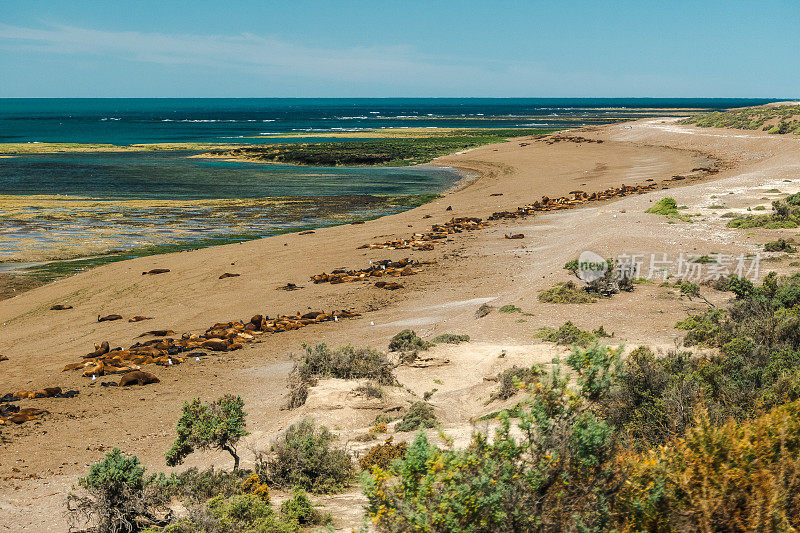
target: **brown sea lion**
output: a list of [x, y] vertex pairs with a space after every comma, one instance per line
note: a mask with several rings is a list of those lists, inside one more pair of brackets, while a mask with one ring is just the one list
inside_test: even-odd
[[403, 285], [398, 283], [392, 282], [387, 282], [382, 281], [374, 283], [376, 287], [385, 289], [390, 290], [396, 290], [404, 287]]
[[95, 351], [92, 352], [83, 356], [84, 359], [95, 358], [102, 356], [106, 354], [110, 351], [110, 346], [108, 341], [104, 341], [99, 345], [95, 344]]
[[17, 424], [21, 424], [28, 421], [33, 420], [48, 412], [44, 410], [32, 408], [23, 408], [17, 413], [2, 419], [3, 424], [6, 421], [11, 422]]
[[89, 368], [82, 373], [83, 377], [102, 376], [105, 370], [105, 365], [103, 361], [98, 361], [94, 366]]
[[154, 374], [143, 371], [133, 371], [125, 374], [120, 378], [119, 386], [127, 386], [136, 384], [142, 386], [154, 383], [159, 383], [160, 381]]
[[215, 351], [227, 351], [229, 345], [228, 341], [223, 339], [213, 338], [214, 339], [209, 339], [201, 343], [200, 346], [201, 348], [208, 349]]
[[237, 277], [241, 275], [242, 274], [234, 273], [229, 273], [227, 272], [221, 275], [220, 275], [218, 279], [224, 279], [233, 277]]
[[111, 315], [102, 316], [98, 315], [98, 322], [113, 321], [119, 320], [123, 318], [121, 315], [115, 314], [109, 314]]
[[50, 307], [50, 310], [66, 310], [74, 308], [71, 305], [57, 304]]
[[154, 336], [163, 337], [170, 335], [174, 335], [175, 331], [168, 329], [162, 330], [151, 330], [143, 333], [137, 336], [138, 338], [150, 335]]
[[33, 391], [25, 390], [17, 391], [12, 394], [14, 398], [19, 399], [49, 398], [51, 398], [61, 394], [62, 390], [60, 387], [47, 387], [40, 390]]
[[150, 320], [153, 318], [139, 315], [137, 315], [127, 320], [130, 322], [137, 322], [146, 320]]
[[8, 359], [8, 357], [4, 355], [0, 355], [0, 361], [7, 361]]
[[508, 239], [522, 239], [524, 238], [524, 234], [520, 234], [505, 234], [505, 238]]
[[165, 273], [170, 272], [170, 269], [160, 268], [155, 268], [157, 269], [152, 269], [148, 271], [144, 272], [142, 272], [142, 275], [153, 275]]
[[316, 232], [312, 230], [308, 230], [306, 231], [299, 232], [299, 235], [304, 235], [313, 234]]

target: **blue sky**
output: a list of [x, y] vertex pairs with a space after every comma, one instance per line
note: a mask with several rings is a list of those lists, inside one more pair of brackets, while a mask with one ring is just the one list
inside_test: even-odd
[[341, 1], [131, 0], [127, 2], [3, 0], [0, 6], [0, 97], [435, 97], [506, 96], [535, 97], [756, 97], [797, 98], [800, 93], [800, 2], [794, 1], [537, 1]]

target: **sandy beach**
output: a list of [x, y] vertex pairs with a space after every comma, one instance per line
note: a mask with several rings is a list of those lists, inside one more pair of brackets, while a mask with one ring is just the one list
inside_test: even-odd
[[[616, 335], [609, 342], [669, 349], [681, 341], [674, 322], [705, 306], [656, 283], [638, 283], [636, 290], [586, 305], [541, 304], [538, 293], [571, 277], [562, 265], [588, 249], [608, 258], [623, 254], [755, 254], [766, 241], [794, 236], [798, 230], [730, 229], [722, 217], [800, 191], [800, 138], [750, 131], [701, 128], [679, 125], [670, 117], [575, 130], [559, 136], [579, 136], [596, 142], [558, 142], [521, 138], [439, 158], [431, 164], [461, 169], [474, 175], [437, 200], [412, 210], [371, 221], [174, 254], [152, 256], [107, 265], [30, 290], [0, 303], [0, 356], [0, 393], [53, 386], [80, 391], [78, 397], [23, 400], [19, 405], [49, 410], [42, 419], [17, 426], [0, 426], [0, 531], [64, 531], [66, 491], [113, 446], [137, 455], [150, 472], [171, 471], [163, 464], [183, 401], [196, 396], [208, 401], [228, 392], [243, 396], [251, 434], [241, 447], [244, 465], [252, 464], [253, 450], [266, 449], [281, 430], [308, 416], [332, 428], [355, 454], [371, 444], [353, 442], [391, 402], [401, 405], [437, 386], [431, 401], [447, 433], [463, 444], [472, 430], [486, 425], [476, 419], [505, 406], [500, 402], [486, 403], [494, 384], [483, 379], [515, 364], [547, 363], [565, 350], [533, 337], [541, 326], [558, 327], [569, 319], [585, 330], [601, 326]], [[103, 388], [99, 382], [116, 380], [115, 375], [93, 381], [61, 369], [106, 340], [113, 346], [130, 346], [144, 331], [158, 329], [200, 333], [216, 322], [247, 320], [254, 314], [278, 315], [350, 308], [362, 316], [266, 336], [238, 351], [215, 354], [172, 367], [148, 367], [162, 382], [139, 388]], [[469, 334], [471, 342], [457, 346], [441, 345], [430, 350], [428, 365], [398, 368], [398, 379], [405, 388], [375, 404], [349, 394], [355, 383], [322, 380], [301, 408], [284, 411], [287, 375], [302, 342], [366, 345], [385, 350], [390, 338], [406, 327], [427, 338], [444, 333]], [[545, 196], [558, 197], [579, 189], [591, 193], [613, 186], [659, 184], [653, 191], [521, 219], [497, 221], [485, 229], [454, 234], [428, 251], [359, 249], [365, 244], [402, 238], [457, 217], [487, 217], [495, 211], [512, 210]], [[366, 268], [372, 261], [407, 258], [436, 262], [403, 279], [404, 289], [387, 292], [370, 282], [312, 284], [310, 276], [340, 268]], [[341, 532], [360, 527], [362, 500], [357, 486], [342, 494], [319, 498]], [[693, 215], [691, 224], [643, 212], [664, 196], [672, 196]], [[224, 454], [205, 453], [192, 455], [184, 467], [231, 466]], [[790, 257], [766, 254], [761, 271], [791, 272]], [[126, 320], [98, 323], [97, 316], [120, 313]], [[474, 313], [484, 303], [495, 309], [480, 319]], [[731, 296], [708, 290], [710, 300], [724, 302]], [[127, 322], [134, 314], [154, 317], [143, 324]], [[499, 313], [502, 305], [515, 305], [525, 313]], [[142, 276], [143, 270], [169, 268], [166, 274]], [[289, 282], [303, 288], [295, 291], [276, 290]], [[54, 304], [72, 305], [72, 310], [50, 311]], [[414, 438], [409, 433], [393, 435], [396, 441]], [[505, 239], [504, 235], [522, 233], [524, 239]], [[241, 275], [219, 280], [225, 271]]]

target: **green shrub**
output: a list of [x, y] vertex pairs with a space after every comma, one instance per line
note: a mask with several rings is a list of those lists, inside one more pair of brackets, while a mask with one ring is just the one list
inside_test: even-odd
[[784, 238], [779, 238], [778, 240], [765, 243], [764, 246], [764, 251], [769, 252], [785, 252], [792, 253], [796, 251], [796, 247], [794, 246], [792, 241], [788, 241], [783, 239]]
[[[546, 341], [568, 346], [575, 345], [585, 347], [598, 339], [594, 333], [582, 330], [575, 326], [570, 320], [557, 329], [545, 327], [541, 328], [536, 335]], [[603, 329], [602, 331], [603, 336], [608, 336]]]
[[177, 474], [172, 474], [168, 477], [162, 475], [154, 480], [156, 485], [163, 491], [163, 497], [168, 500], [172, 498], [177, 498], [192, 503], [203, 503], [216, 496], [222, 495], [226, 497], [241, 494], [243, 490], [243, 483], [250, 474], [246, 471], [240, 470], [227, 471], [214, 469], [213, 467], [201, 471], [194, 467]]
[[307, 494], [301, 488], [293, 488], [291, 499], [284, 501], [281, 505], [281, 513], [288, 521], [305, 526], [329, 524], [332, 520], [331, 516], [317, 510], [308, 498]]
[[403, 355], [403, 360], [413, 360], [417, 355], [419, 351], [424, 351], [435, 345], [433, 343], [425, 341], [421, 338], [412, 330], [407, 329], [400, 332], [393, 337], [389, 344], [389, 351], [396, 352], [401, 352]]
[[506, 313], [518, 313], [522, 311], [521, 308], [515, 306], [510, 304], [506, 304], [508, 305], [504, 305], [499, 308], [499, 312]]
[[317, 427], [311, 420], [306, 419], [289, 427], [274, 445], [273, 453], [267, 457], [263, 455], [257, 459], [256, 471], [268, 484], [282, 486], [296, 486], [314, 493], [327, 493], [336, 492], [346, 487], [351, 481], [354, 471], [352, 459], [344, 450], [331, 446], [336, 437], [324, 426]]
[[665, 197], [658, 201], [651, 207], [645, 211], [646, 213], [663, 215], [672, 218], [678, 219], [684, 221], [691, 221], [691, 217], [687, 215], [682, 215], [679, 213], [677, 203], [673, 197]]
[[526, 387], [536, 380], [537, 377], [541, 375], [541, 370], [536, 366], [529, 368], [517, 367], [516, 365], [498, 374], [497, 379], [500, 388], [490, 396], [490, 401], [497, 400], [505, 400], [512, 397], [522, 388]]
[[641, 453], [623, 455], [622, 464], [628, 476], [616, 501], [621, 531], [792, 531], [800, 527], [800, 427], [800, 405], [793, 403], [776, 409], [756, 420], [745, 423], [728, 422], [718, 427], [702, 415], [685, 436], [667, 446]]
[[552, 288], [542, 291], [538, 296], [539, 301], [546, 303], [555, 303], [572, 304], [593, 303], [597, 300], [589, 294], [586, 290], [577, 287], [574, 282], [569, 281], [562, 283], [558, 283]]
[[[797, 204], [793, 197], [789, 197], [783, 201], [777, 200], [772, 202], [772, 213], [768, 214], [754, 215], [741, 215], [734, 218], [728, 222], [728, 226], [732, 228], [739, 228], [744, 229], [756, 227], [762, 227], [768, 229], [795, 228], [800, 224], [800, 204]], [[787, 202], [788, 198], [793, 198], [791, 203]]]
[[293, 533], [299, 533], [301, 527], [296, 521], [284, 520], [277, 516], [268, 504], [256, 496], [249, 495], [221, 496], [215, 497], [202, 506], [190, 508], [188, 517], [182, 519], [163, 529], [148, 529], [143, 533], [154, 533], [159, 530], [165, 533]]
[[305, 352], [296, 365], [296, 371], [303, 379], [318, 378], [363, 379], [369, 379], [385, 385], [393, 385], [397, 383], [393, 373], [394, 366], [382, 352], [369, 348], [355, 348], [350, 345], [342, 346], [335, 350], [331, 350], [323, 343], [315, 346], [303, 345]]
[[127, 456], [115, 447], [99, 462], [92, 465], [87, 476], [79, 479], [78, 484], [85, 492], [86, 496], [69, 492], [67, 500], [67, 509], [73, 525], [84, 524], [101, 533], [123, 531], [135, 531], [141, 529], [144, 524], [158, 522], [155, 515], [158, 505], [151, 491], [147, 490], [147, 481], [144, 476], [145, 468], [141, 466], [136, 456]]
[[431, 342], [434, 344], [458, 344], [470, 341], [470, 335], [452, 334], [443, 334], [433, 338]]
[[396, 425], [395, 430], [401, 432], [414, 431], [420, 429], [436, 427], [438, 422], [433, 407], [425, 401], [417, 401], [410, 406], [409, 410], [405, 413], [400, 422]]
[[355, 348], [350, 345], [342, 346], [335, 350], [329, 349], [325, 343], [314, 346], [303, 344], [304, 353], [296, 363], [289, 377], [288, 383], [289, 389], [288, 408], [292, 409], [303, 405], [307, 399], [309, 388], [315, 384], [318, 378], [361, 379], [369, 379], [381, 385], [393, 385], [398, 384], [394, 375], [394, 366], [382, 352], [369, 348]]
[[166, 454], [166, 461], [169, 466], [174, 466], [182, 463], [185, 458], [197, 448], [204, 450], [215, 449], [227, 451], [234, 458], [234, 469], [238, 469], [239, 459], [236, 449], [236, 445], [241, 437], [247, 435], [245, 419], [244, 403], [240, 396], [226, 395], [215, 401], [204, 405], [198, 398], [184, 404], [181, 416], [177, 424], [178, 437]]
[[612, 460], [614, 448], [612, 428], [596, 415], [579, 389], [577, 398], [570, 388], [569, 381], [555, 364], [553, 371], [540, 381], [541, 386], [530, 389], [531, 400], [519, 410], [519, 432], [513, 436], [509, 419], [505, 416], [493, 439], [477, 432], [466, 449], [441, 450], [430, 444], [424, 434], [418, 435], [402, 460], [395, 461], [388, 471], [376, 470], [365, 479], [364, 490], [368, 499], [367, 514], [379, 531], [564, 531], [571, 530], [600, 531], [608, 529], [611, 524], [610, 504], [614, 491]]
[[369, 383], [365, 383], [367, 384], [362, 384], [353, 389], [353, 392], [358, 395], [362, 395], [368, 398], [372, 398], [383, 399], [383, 390], [379, 384]]

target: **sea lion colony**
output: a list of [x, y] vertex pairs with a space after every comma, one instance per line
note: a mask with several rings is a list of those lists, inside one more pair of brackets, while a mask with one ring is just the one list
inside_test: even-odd
[[[126, 350], [119, 348], [111, 349], [108, 340], [94, 346], [95, 350], [83, 356], [80, 362], [67, 364], [61, 371], [81, 370], [84, 377], [96, 377], [113, 374], [123, 374], [119, 387], [134, 384], [143, 385], [160, 382], [155, 375], [139, 370], [142, 365], [153, 364], [170, 367], [185, 362], [179, 354], [201, 349], [216, 351], [230, 351], [241, 349], [245, 343], [257, 342], [258, 336], [268, 333], [276, 333], [298, 329], [313, 324], [361, 316], [355, 312], [342, 310], [329, 313], [318, 311], [290, 316], [281, 315], [275, 318], [259, 315], [253, 316], [249, 322], [235, 321], [215, 324], [201, 334], [184, 333], [179, 340], [169, 337], [136, 343]], [[60, 387], [49, 387], [39, 391], [20, 391], [8, 394], [0, 398], [0, 426], [10, 422], [20, 424], [39, 417], [48, 412], [40, 409], [30, 409], [18, 410], [3, 404], [7, 402], [26, 399], [76, 396], [78, 391], [62, 392]], [[139, 336], [173, 334], [172, 330], [151, 330]], [[197, 351], [196, 356], [205, 355]]]
[[0, 397], [0, 425], [7, 425], [8, 423], [21, 424], [28, 421], [37, 419], [44, 414], [48, 413], [46, 410], [33, 408], [20, 408], [9, 403], [25, 399], [48, 398], [71, 398], [78, 395], [78, 391], [73, 390], [64, 392], [60, 387], [47, 387], [43, 389], [34, 391], [26, 390], [22, 390], [13, 392]]
[[[111, 350], [108, 341], [96, 346], [95, 351], [83, 356], [83, 361], [66, 365], [62, 371], [83, 370], [83, 376], [90, 377], [112, 374], [128, 374], [140, 372], [140, 365], [153, 364], [168, 366], [185, 362], [178, 354], [198, 349], [217, 351], [230, 351], [242, 348], [244, 343], [255, 342], [257, 336], [267, 333], [275, 333], [297, 329], [311, 324], [361, 315], [348, 311], [338, 311], [333, 313], [315, 312], [271, 319], [258, 314], [246, 323], [239, 321], [216, 324], [200, 335], [184, 333], [180, 339], [166, 338], [134, 343], [127, 351], [120, 348]], [[494, 212], [487, 220], [497, 220], [523, 218], [539, 212], [569, 209], [585, 203], [647, 192], [657, 187], [656, 182], [647, 185], [614, 187], [590, 194], [580, 190], [571, 192], [572, 197], [549, 198], [545, 196], [539, 201], [520, 207], [515, 211]], [[358, 248], [374, 248], [434, 250], [434, 241], [445, 239], [451, 234], [483, 229], [491, 224], [476, 217], [456, 217], [443, 224], [433, 224], [429, 232], [414, 234], [411, 238], [364, 245]], [[329, 274], [323, 273], [310, 278], [315, 283], [341, 283], [385, 276], [399, 277], [416, 274], [411, 266], [431, 264], [436, 261], [410, 262], [407, 258], [396, 262], [385, 260], [374, 263], [367, 269], [355, 270], [335, 270]], [[14, 413], [14, 419], [0, 418], [0, 422], [7, 420], [18, 423], [33, 419], [47, 411], [28, 409], [25, 414]], [[143, 384], [157, 382], [157, 377], [145, 372], [150, 377], [133, 376], [124, 384], [135, 383]], [[403, 288], [402, 283], [377, 281], [375, 287], [391, 290]], [[118, 320], [124, 318], [118, 314], [98, 317], [98, 321]], [[141, 273], [147, 275], [166, 273], [171, 270], [160, 268]], [[155, 335], [171, 333], [170, 330], [152, 330], [142, 335]], [[150, 317], [136, 316], [130, 322], [150, 319]], [[510, 239], [523, 238], [522, 234], [509, 235]], [[72, 306], [54, 306], [53, 309], [68, 309]], [[219, 278], [236, 276], [224, 275]]]
[[543, 212], [570, 209], [589, 202], [618, 198], [634, 194], [640, 194], [654, 189], [659, 186], [655, 183], [645, 185], [612, 187], [596, 193], [588, 193], [578, 190], [570, 192], [571, 196], [564, 196], [556, 198], [542, 197], [541, 201], [537, 201], [518, 208], [514, 211], [503, 211], [495, 212], [484, 222], [482, 218], [470, 217], [464, 217], [454, 218], [444, 224], [436, 224], [432, 226], [430, 231], [425, 233], [416, 233], [410, 238], [363, 245], [359, 249], [399, 249], [434, 250], [434, 241], [447, 238], [450, 234], [483, 229], [491, 225], [489, 221], [523, 218], [532, 215], [536, 212]]
[[398, 261], [384, 260], [373, 262], [367, 269], [351, 270], [341, 269], [333, 270], [330, 274], [326, 273], [315, 275], [310, 278], [312, 282], [316, 284], [323, 283], [329, 283], [334, 284], [367, 280], [369, 277], [402, 277], [416, 274], [418, 271], [411, 268], [413, 266], [417, 266], [435, 264], [437, 261], [411, 261], [408, 257]]
[[[111, 350], [108, 342], [104, 341], [92, 352], [83, 356], [83, 361], [67, 364], [61, 371], [83, 370], [83, 377], [95, 377], [110, 374], [121, 374], [139, 370], [142, 365], [153, 364], [167, 366], [180, 364], [185, 361], [178, 354], [203, 349], [214, 351], [230, 351], [241, 349], [245, 343], [255, 342], [257, 337], [266, 333], [276, 333], [298, 329], [312, 324], [359, 316], [360, 314], [349, 311], [337, 311], [330, 313], [317, 311], [290, 316], [279, 316], [273, 319], [260, 315], [255, 315], [249, 322], [235, 321], [215, 324], [201, 334], [185, 333], [178, 339], [168, 337], [135, 343], [127, 349], [118, 348]], [[175, 333], [170, 330], [153, 330], [142, 334], [160, 336]]]
[[395, 241], [391, 241], [362, 245], [358, 249], [399, 249], [430, 250], [434, 249], [434, 241], [438, 240], [445, 239], [452, 234], [483, 229], [489, 225], [480, 218], [470, 217], [456, 217], [443, 224], [433, 224], [430, 231], [423, 233], [416, 233], [412, 235], [410, 239], [400, 239]]

